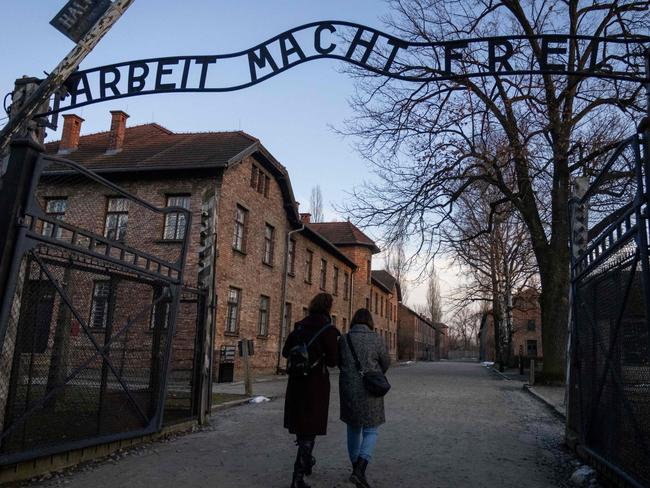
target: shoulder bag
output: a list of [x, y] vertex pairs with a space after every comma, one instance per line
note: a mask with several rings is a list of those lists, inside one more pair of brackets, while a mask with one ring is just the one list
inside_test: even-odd
[[391, 387], [385, 375], [379, 371], [364, 371], [358, 357], [349, 333], [346, 336], [347, 343], [354, 359], [355, 365], [362, 379], [364, 387], [372, 396], [381, 397], [385, 396], [387, 394]]

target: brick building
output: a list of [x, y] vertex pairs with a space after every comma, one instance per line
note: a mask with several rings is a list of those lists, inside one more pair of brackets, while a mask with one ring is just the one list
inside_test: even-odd
[[[139, 239], [139, 245], [157, 255], [172, 255], [178, 252], [180, 237], [187, 231], [189, 240], [184, 280], [191, 286], [197, 287], [200, 226], [202, 203], [211, 198], [215, 229], [216, 256], [214, 269], [216, 296], [215, 329], [215, 363], [231, 354], [240, 339], [253, 339], [255, 347], [252, 365], [257, 372], [272, 373], [283, 363], [279, 354], [281, 343], [294, 322], [304, 316], [309, 301], [318, 292], [325, 291], [335, 296], [331, 320], [343, 331], [348, 329], [351, 316], [358, 307], [367, 306], [373, 311], [378, 333], [385, 339], [393, 357], [397, 357], [397, 323], [400, 292], [395, 280], [386, 272], [372, 272], [372, 257], [380, 251], [373, 241], [349, 222], [311, 223], [308, 214], [300, 214], [287, 171], [256, 138], [242, 132], [174, 133], [155, 123], [126, 127], [127, 113], [113, 111], [110, 131], [81, 136], [82, 118], [65, 114], [62, 141], [46, 144], [46, 151], [80, 163], [135, 195], [159, 207], [178, 206], [188, 209], [192, 215], [192, 227], [187, 229], [181, 219], [161, 218], [153, 222], [150, 217], [136, 213], [113, 195], [101, 194], [88, 185], [68, 186], [55, 182], [42, 191], [43, 208], [65, 221], [83, 218], [94, 233], [128, 242]], [[82, 298], [98, 334], [102, 333], [103, 315], [96, 312], [105, 293], [102, 283], [91, 283], [88, 296]], [[186, 323], [191, 303], [181, 303], [176, 340], [194, 341], [192, 324]], [[123, 298], [151, 302], [155, 297], [122, 289]], [[241, 360], [235, 354], [234, 375], [240, 378], [242, 371]], [[156, 235], [144, 236], [140, 229], [144, 222]], [[221, 365], [217, 364], [214, 372], [218, 376]]]
[[[539, 293], [533, 289], [527, 289], [513, 297], [512, 324], [512, 336], [510, 358], [513, 363], [521, 355], [527, 358], [543, 358], [541, 320], [541, 309], [539, 303]], [[481, 360], [490, 361], [496, 361], [496, 348], [494, 330], [494, 321], [492, 315], [489, 311], [482, 319], [479, 335], [480, 355]]]
[[416, 312], [404, 304], [399, 304], [398, 309], [398, 344], [399, 360], [432, 360], [436, 359], [436, 329], [431, 321]]

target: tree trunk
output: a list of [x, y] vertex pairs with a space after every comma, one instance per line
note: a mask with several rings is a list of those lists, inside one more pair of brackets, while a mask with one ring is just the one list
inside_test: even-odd
[[569, 303], [570, 265], [568, 247], [565, 252], [561, 252], [542, 266], [540, 275], [542, 292], [540, 298], [542, 325], [543, 368], [542, 375], [544, 381], [553, 382], [564, 381], [566, 366], [566, 355]]

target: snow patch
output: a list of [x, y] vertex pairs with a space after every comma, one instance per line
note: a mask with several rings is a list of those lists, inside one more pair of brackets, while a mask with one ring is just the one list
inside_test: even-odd
[[488, 368], [493, 367], [495, 363], [494, 362], [486, 361], [481, 363], [482, 365], [483, 366]]
[[253, 404], [257, 404], [261, 403], [270, 402], [270, 400], [268, 397], [262, 396], [255, 396], [249, 400], [249, 403]]
[[589, 466], [584, 465], [579, 468], [575, 470], [571, 477], [571, 482], [576, 486], [581, 487], [585, 487], [589, 486], [591, 481], [595, 476], [595, 471]]

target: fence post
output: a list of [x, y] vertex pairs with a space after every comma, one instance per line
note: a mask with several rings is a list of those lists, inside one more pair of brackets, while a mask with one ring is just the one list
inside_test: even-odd
[[530, 361], [529, 380], [529, 385], [532, 386], [535, 384], [535, 359], [531, 357]]

